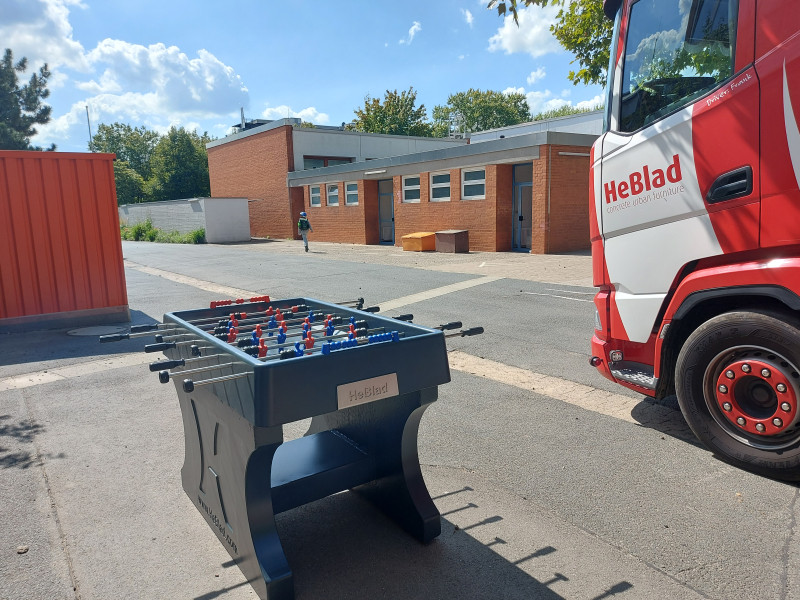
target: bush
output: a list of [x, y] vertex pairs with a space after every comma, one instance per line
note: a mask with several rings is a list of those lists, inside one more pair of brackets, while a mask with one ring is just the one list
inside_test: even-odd
[[120, 231], [121, 239], [131, 241], [146, 241], [164, 243], [201, 244], [206, 242], [204, 229], [195, 230], [187, 234], [181, 234], [176, 231], [165, 232], [152, 226], [152, 222], [148, 219], [131, 227], [124, 225], [120, 225]]

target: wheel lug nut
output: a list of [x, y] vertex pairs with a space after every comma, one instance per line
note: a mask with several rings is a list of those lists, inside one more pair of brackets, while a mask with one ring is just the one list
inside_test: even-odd
[[727, 370], [725, 376], [730, 379], [734, 379], [735, 378], [735, 374], [733, 370]]
[[728, 390], [727, 386], [723, 384], [719, 386], [719, 392], [725, 394], [729, 391]]
[[787, 388], [785, 384], [781, 383], [778, 383], [776, 387], [777, 391], [782, 393], [786, 392]]
[[729, 412], [732, 410], [732, 406], [731, 403], [727, 402], [726, 402], [724, 403], [723, 403], [722, 407], [725, 411]]
[[779, 418], [774, 418], [772, 421], [772, 422], [776, 427], [780, 427], [783, 425], [783, 421]]
[[741, 368], [741, 370], [745, 373], [750, 373], [751, 371], [751, 366], [748, 364], [743, 364]]
[[790, 412], [791, 410], [791, 406], [789, 403], [785, 402], [784, 401], [781, 405], [781, 409], [785, 411], [786, 412]]
[[755, 427], [757, 431], [762, 432], [766, 431], [765, 430], [765, 426], [761, 423], [757, 423]]
[[761, 375], [765, 378], [769, 378], [771, 374], [769, 370], [765, 368], [761, 370]]
[[736, 421], [740, 426], [745, 426], [746, 424], [746, 420], [742, 417], [738, 417]]

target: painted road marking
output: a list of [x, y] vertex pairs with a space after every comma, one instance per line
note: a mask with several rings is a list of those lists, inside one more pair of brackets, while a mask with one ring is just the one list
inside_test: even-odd
[[559, 298], [577, 301], [588, 302], [592, 303], [593, 300], [563, 296], [553, 294], [549, 294], [530, 292], [523, 291], [522, 294]]
[[148, 274], [164, 278], [176, 282], [214, 293], [231, 299], [255, 297], [263, 294], [263, 292], [256, 292], [225, 286], [211, 282], [198, 279], [151, 267], [149, 267], [126, 260], [124, 262], [126, 267]]
[[102, 358], [97, 360], [78, 363], [70, 366], [61, 367], [0, 379], [0, 391], [20, 389], [73, 378], [85, 375], [89, 375], [119, 368], [134, 366], [154, 362], [155, 356], [137, 352]]
[[[688, 429], [679, 412], [667, 407], [642, 401], [642, 396], [635, 398], [598, 389], [593, 387], [552, 376], [537, 373], [457, 351], [449, 351], [448, 355], [450, 368], [462, 372], [552, 398], [580, 408], [631, 423], [646, 425], [658, 424], [663, 430], [668, 422], [676, 421], [671, 427], [677, 433], [688, 435]], [[638, 407], [637, 418], [632, 417], [633, 410]]]
[[588, 292], [583, 292], [561, 289], [545, 288], [546, 291], [553, 291], [562, 293], [582, 295], [587, 295], [592, 296], [596, 295], [596, 291]]
[[390, 301], [380, 303], [381, 311], [385, 312], [393, 310], [415, 303], [427, 300], [451, 293], [471, 288], [476, 286], [494, 282], [503, 279], [503, 277], [492, 277], [488, 276], [468, 280], [428, 290], [427, 291], [403, 297]]

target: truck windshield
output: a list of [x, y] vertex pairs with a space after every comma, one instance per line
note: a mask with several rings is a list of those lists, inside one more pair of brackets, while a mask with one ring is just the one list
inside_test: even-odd
[[626, 39], [624, 64], [621, 88], [619, 131], [633, 132], [690, 103], [711, 90], [733, 74], [736, 21], [738, 10], [738, 0], [639, 0], [632, 5]]

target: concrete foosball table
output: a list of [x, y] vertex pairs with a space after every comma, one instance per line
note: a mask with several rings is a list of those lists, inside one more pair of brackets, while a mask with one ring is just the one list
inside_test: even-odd
[[[321, 325], [315, 317], [309, 328], [318, 339], [313, 347], [295, 346], [295, 356], [280, 348], [263, 356], [220, 338], [213, 333], [231, 312], [230, 306], [165, 314], [161, 342], [145, 348], [149, 351], [162, 350], [169, 359], [150, 366], [173, 368], [161, 372], [162, 381], [170, 379], [176, 384], [185, 433], [185, 462], [181, 472], [183, 488], [260, 597], [281, 600], [294, 598], [292, 571], [284, 554], [274, 515], [348, 489], [363, 496], [421, 542], [429, 542], [441, 532], [440, 517], [421, 475], [417, 446], [418, 425], [425, 410], [438, 396], [438, 386], [450, 380], [444, 336], [440, 331], [310, 299], [297, 299], [236, 305], [235, 310], [265, 321], [270, 306], [284, 308], [287, 323], [297, 318], [290, 307], [301, 306], [311, 315], [340, 315], [345, 323], [351, 316], [370, 332], [383, 332], [347, 345], [344, 325], [329, 336], [321, 336]], [[284, 442], [282, 425], [311, 417], [310, 427], [304, 438]]]

